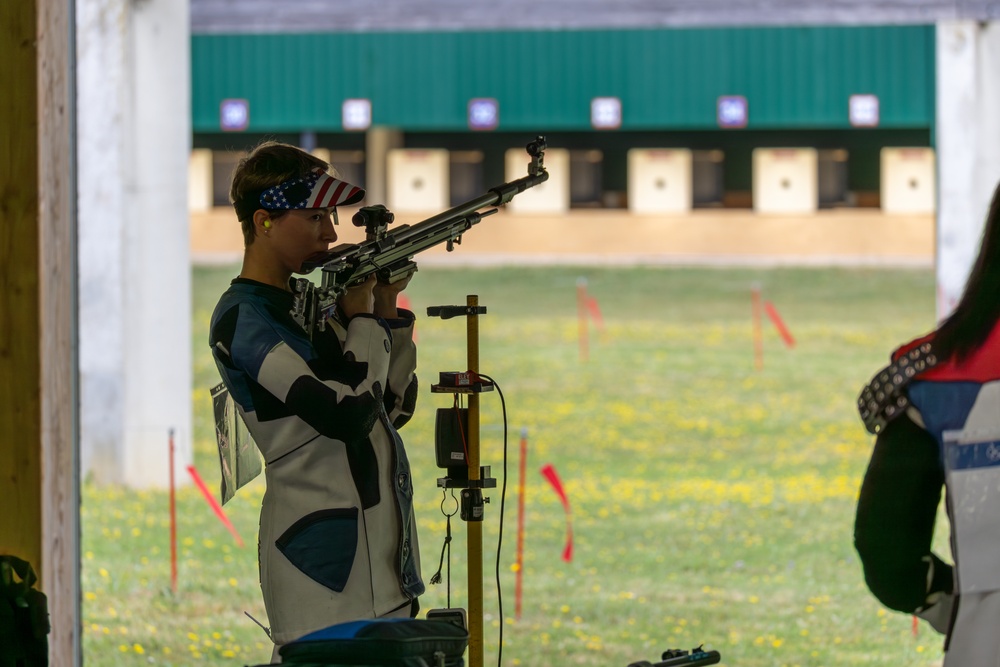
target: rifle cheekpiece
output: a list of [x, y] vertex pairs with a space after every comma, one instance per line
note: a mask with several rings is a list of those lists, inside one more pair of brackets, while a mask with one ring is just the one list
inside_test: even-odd
[[904, 354], [877, 373], [861, 392], [857, 401], [859, 413], [866, 428], [872, 434], [880, 434], [887, 424], [902, 415], [910, 405], [910, 401], [904, 390], [914, 377], [938, 364], [939, 360], [928, 341]]
[[355, 226], [366, 228], [366, 241], [354, 244], [343, 244], [332, 249], [322, 259], [303, 265], [303, 274], [318, 268], [322, 269], [322, 279], [319, 287], [308, 279], [300, 278], [294, 281], [294, 300], [291, 315], [311, 339], [315, 329], [324, 331], [327, 317], [333, 316], [338, 298], [348, 287], [359, 284], [375, 273], [381, 282], [390, 283], [403, 279], [417, 269], [412, 259], [416, 254], [444, 242], [449, 253], [461, 240], [462, 234], [484, 218], [495, 213], [516, 195], [547, 180], [549, 175], [544, 166], [545, 137], [538, 136], [525, 147], [530, 159], [526, 176], [490, 189], [487, 193], [413, 225], [405, 225], [389, 230], [388, 226], [394, 221], [394, 215], [382, 205], [366, 206], [351, 218]]

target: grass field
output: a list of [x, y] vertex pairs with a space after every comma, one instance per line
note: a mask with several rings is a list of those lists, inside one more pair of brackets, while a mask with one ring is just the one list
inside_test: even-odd
[[[762, 269], [422, 269], [407, 292], [416, 312], [421, 390], [416, 417], [402, 430], [414, 468], [424, 579], [436, 571], [445, 529], [432, 446], [434, 408], [451, 405], [447, 396], [429, 393], [438, 372], [466, 369], [465, 322], [426, 318], [426, 306], [464, 303], [467, 294], [478, 294], [489, 313], [480, 319], [481, 370], [497, 380], [506, 398], [509, 423], [509, 478], [500, 565], [504, 614], [500, 618], [493, 574], [500, 517], [500, 490], [489, 493], [485, 531], [486, 665], [496, 665], [499, 630], [503, 628], [503, 665], [623, 666], [638, 660], [657, 661], [663, 650], [701, 645], [721, 651], [724, 665], [747, 667], [874, 665], [900, 667], [940, 664], [941, 640], [924, 624], [914, 633], [910, 617], [883, 611], [866, 590], [852, 543], [853, 510], [872, 443], [856, 415], [853, 402], [862, 384], [884, 363], [893, 346], [932, 327], [934, 279], [930, 270]], [[139, 664], [255, 664], [268, 661], [271, 644], [243, 611], [265, 621], [257, 582], [255, 543], [262, 480], [256, 480], [225, 507], [247, 546], [240, 548], [192, 485], [179, 490], [179, 591], [169, 592], [168, 494], [83, 485], [84, 656], [88, 666]], [[210, 311], [236, 268], [194, 270], [195, 464], [214, 489], [218, 475], [208, 390], [218, 379], [205, 342]], [[765, 320], [763, 369], [754, 365], [750, 297], [755, 282], [781, 314], [797, 341], [790, 350]], [[528, 435], [522, 617], [514, 620], [518, 445], [522, 427]], [[487, 393], [482, 400], [483, 460], [503, 482], [503, 431], [499, 396]], [[582, 276], [602, 310], [604, 329], [590, 328], [589, 361], [580, 361], [575, 285]], [[466, 605], [465, 525], [455, 517], [451, 564], [452, 605]], [[567, 528], [562, 504], [539, 470], [546, 463], [556, 468], [570, 499], [575, 548], [571, 563], [561, 559]], [[422, 608], [446, 607], [445, 585], [429, 586]], [[936, 536], [947, 555], [945, 529]]]

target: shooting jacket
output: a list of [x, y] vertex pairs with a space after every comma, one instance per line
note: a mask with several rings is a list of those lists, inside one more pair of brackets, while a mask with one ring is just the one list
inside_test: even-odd
[[279, 645], [338, 622], [381, 616], [409, 603], [424, 591], [412, 502], [412, 482], [404, 445], [396, 430], [411, 418], [416, 398], [416, 355], [412, 337], [414, 318], [410, 311], [400, 311], [400, 318], [389, 322], [373, 316], [357, 315], [346, 325], [330, 319], [325, 331], [315, 331], [312, 342], [291, 316], [292, 293], [239, 277], [223, 295], [212, 316], [210, 342], [217, 367], [264, 459], [266, 488], [262, 503], [258, 549], [261, 587], [273, 642]]
[[[945, 667], [995, 664], [1000, 647], [1000, 541], [1000, 435], [1000, 323], [982, 347], [962, 363], [943, 362], [916, 374], [904, 390], [910, 403], [903, 418], [887, 425], [880, 436], [862, 491], [855, 539], [873, 543], [859, 549], [870, 587], [881, 568], [888, 573], [893, 564], [878, 565], [877, 541], [881, 539], [889, 554], [925, 553], [920, 571], [905, 561], [896, 563], [896, 580], [875, 595], [910, 600], [910, 610], [903, 605], [889, 605], [925, 617], [939, 630], [947, 632]], [[951, 546], [955, 561], [954, 572], [929, 550], [942, 481], [951, 525]], [[891, 489], [864, 489], [873, 485], [870, 479], [894, 468], [899, 482]], [[898, 349], [893, 358], [898, 360], [934, 339], [926, 336]], [[920, 535], [898, 536], [903, 545], [886, 546], [895, 539], [890, 533], [902, 530]], [[919, 606], [912, 606], [913, 596], [901, 591], [921, 589]], [[869, 520], [874, 515], [882, 515], [881, 526]], [[874, 538], [875, 531], [888, 530], [890, 534]], [[912, 574], [908, 583], [899, 573], [908, 571]], [[903, 504], [910, 500], [909, 513]]]

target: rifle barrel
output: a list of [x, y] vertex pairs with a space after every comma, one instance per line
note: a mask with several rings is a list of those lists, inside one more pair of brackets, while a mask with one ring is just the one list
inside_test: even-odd
[[541, 168], [526, 176], [490, 189], [484, 194], [412, 225], [406, 225], [386, 233], [384, 237], [368, 240], [358, 244], [343, 244], [331, 250], [324, 259], [310, 266], [321, 266], [324, 273], [323, 282], [324, 289], [336, 288], [336, 286], [356, 283], [376, 271], [401, 261], [442, 242], [455, 239], [486, 216], [496, 212], [496, 208], [490, 211], [480, 212], [482, 208], [499, 206], [508, 202], [516, 195], [547, 180], [549, 174]]
[[400, 242], [420, 234], [426, 227], [431, 227], [444, 221], [464, 218], [484, 207], [497, 206], [508, 202], [515, 195], [548, 179], [548, 174], [545, 170], [538, 174], [526, 176], [490, 189], [487, 193], [417, 223], [392, 235]]

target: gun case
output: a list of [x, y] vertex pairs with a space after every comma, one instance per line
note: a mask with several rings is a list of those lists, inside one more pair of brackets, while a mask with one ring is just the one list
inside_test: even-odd
[[337, 624], [309, 634], [278, 649], [283, 664], [298, 667], [464, 667], [463, 656], [468, 643], [468, 632], [451, 621], [404, 618], [382, 618]]

